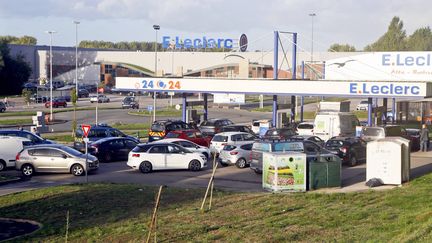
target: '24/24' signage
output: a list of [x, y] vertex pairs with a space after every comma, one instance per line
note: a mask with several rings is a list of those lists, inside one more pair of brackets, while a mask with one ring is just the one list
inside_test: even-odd
[[157, 80], [146, 80], [146, 79], [139, 82], [135, 83], [135, 88], [140, 89], [161, 89], [176, 90], [180, 90], [181, 88], [181, 81], [177, 80], [176, 81], [172, 80], [167, 81]]

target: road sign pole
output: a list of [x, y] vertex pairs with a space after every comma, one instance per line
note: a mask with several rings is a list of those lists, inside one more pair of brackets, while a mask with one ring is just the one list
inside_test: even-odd
[[86, 136], [85, 143], [85, 148], [86, 156], [85, 165], [85, 169], [86, 183], [88, 183], [88, 139]]

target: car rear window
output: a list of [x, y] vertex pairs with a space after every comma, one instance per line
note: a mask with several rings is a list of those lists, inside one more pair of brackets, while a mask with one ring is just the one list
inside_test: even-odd
[[299, 124], [298, 127], [298, 129], [313, 129], [314, 128], [313, 124]]
[[163, 124], [157, 123], [156, 124], [152, 124], [151, 129], [151, 131], [158, 132], [163, 132], [165, 130], [165, 126]]
[[344, 142], [340, 140], [328, 140], [325, 145], [327, 147], [342, 147], [344, 144]]
[[212, 141], [217, 142], [227, 142], [228, 140], [228, 136], [217, 135], [213, 137]]
[[147, 150], [152, 146], [148, 145], [138, 145], [131, 151], [134, 152], [147, 152]]
[[204, 121], [201, 125], [202, 126], [214, 126], [215, 125], [215, 121], [211, 121], [207, 120], [208, 121]]
[[381, 128], [366, 128], [362, 130], [362, 134], [366, 136], [384, 136], [383, 129]]

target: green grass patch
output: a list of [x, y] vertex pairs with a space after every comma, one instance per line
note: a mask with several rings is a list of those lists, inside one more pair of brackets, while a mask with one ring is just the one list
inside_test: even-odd
[[42, 135], [44, 136], [43, 137], [47, 139], [62, 143], [70, 143], [74, 142], [74, 138], [71, 133], [65, 134], [47, 133]]
[[0, 125], [21, 125], [32, 124], [32, 119], [31, 119], [25, 118], [27, 119], [4, 119], [0, 120]]
[[[182, 115], [182, 111], [181, 110], [177, 110], [173, 108], [166, 108], [162, 109], [156, 110], [156, 116], [173, 117], [179, 117]], [[143, 111], [131, 111], [127, 113], [131, 115], [146, 116], [153, 116], [153, 111], [141, 110]]]
[[119, 123], [115, 123], [111, 125], [114, 128], [121, 130], [148, 130], [150, 126], [150, 124], [148, 123], [135, 123], [127, 124]]
[[[430, 242], [432, 238], [431, 228], [432, 220], [432, 209], [430, 188], [432, 178], [430, 174], [406, 183], [403, 187], [384, 191], [371, 191], [359, 193], [337, 193], [333, 194], [321, 193], [232, 193], [217, 191], [213, 194], [212, 210], [202, 214], [198, 209], [205, 190], [197, 189], [164, 188], [157, 220], [158, 241], [163, 242], [290, 242], [294, 241], [313, 242], [363, 242], [367, 241], [380, 242], [408, 242], [415, 241]], [[41, 222], [45, 227], [33, 235], [19, 240], [25, 242], [64, 242], [67, 209], [70, 211], [70, 220], [69, 241], [74, 242], [135, 242], [145, 240], [151, 215], [157, 188], [130, 184], [87, 184], [61, 186], [8, 195], [0, 197], [0, 216], [5, 217], [30, 219]]]

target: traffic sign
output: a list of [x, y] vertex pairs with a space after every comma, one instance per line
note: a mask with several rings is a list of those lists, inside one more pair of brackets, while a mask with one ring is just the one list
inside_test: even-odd
[[91, 128], [91, 126], [89, 125], [83, 124], [82, 127], [84, 137], [88, 137], [89, 132]]
[[148, 111], [152, 111], [153, 110], [153, 106], [152, 105], [148, 105], [147, 108]]

